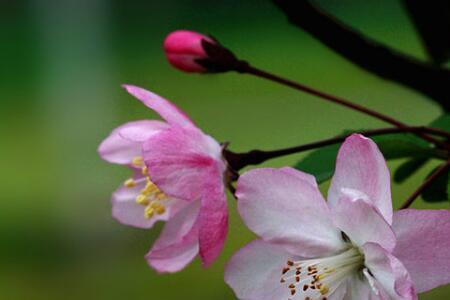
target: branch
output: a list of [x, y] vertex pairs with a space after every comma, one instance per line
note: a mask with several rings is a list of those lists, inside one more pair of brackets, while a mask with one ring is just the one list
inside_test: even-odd
[[414, 89], [433, 99], [441, 105], [445, 111], [450, 111], [450, 71], [424, 63], [411, 57], [402, 54], [362, 35], [320, 10], [309, 1], [305, 0], [273, 0], [276, 5], [282, 9], [292, 23], [298, 26], [312, 35], [333, 50], [357, 65], [383, 78], [397, 82]]
[[[237, 66], [236, 71], [245, 74], [249, 74], [281, 84], [316, 96], [322, 99], [335, 103], [371, 116], [386, 122], [397, 127], [405, 129], [409, 127], [409, 126], [391, 117], [352, 102], [318, 90], [268, 72], [254, 67], [245, 61], [241, 61]], [[415, 131], [414, 134], [429, 142], [434, 144], [441, 148], [450, 150], [448, 145], [438, 140], [437, 140], [421, 131]]]
[[443, 164], [429, 177], [425, 180], [422, 184], [405, 202], [401, 207], [400, 209], [404, 209], [409, 207], [419, 195], [437, 179], [443, 174], [450, 168], [450, 160], [447, 161], [447, 162]]
[[[246, 166], [259, 164], [271, 159], [279, 157], [302, 152], [326, 146], [343, 142], [349, 135], [343, 135], [338, 137], [332, 138], [298, 146], [270, 151], [254, 150], [243, 153], [235, 153], [226, 149], [222, 152], [231, 168], [234, 170], [235, 174], [240, 170]], [[405, 128], [386, 128], [363, 131], [359, 133], [368, 137], [372, 136], [383, 135], [387, 134], [409, 132], [413, 133], [422, 132], [426, 132], [447, 138], [450, 134], [446, 132], [435, 132], [434, 129], [423, 127], [409, 127]]]

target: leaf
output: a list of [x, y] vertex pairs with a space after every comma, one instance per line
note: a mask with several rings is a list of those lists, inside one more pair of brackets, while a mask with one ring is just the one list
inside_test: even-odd
[[440, 151], [435, 149], [429, 144], [423, 140], [413, 135], [409, 134], [389, 134], [391, 135], [386, 135], [374, 137], [373, 139], [376, 143], [380, 149], [386, 159], [392, 159], [408, 157], [425, 157], [423, 158], [434, 157], [438, 158], [442, 156], [441, 155]]
[[294, 166], [297, 169], [315, 176], [318, 183], [319, 184], [329, 179], [333, 175], [336, 159], [337, 153], [341, 145], [337, 144], [335, 145], [326, 146], [317, 150], [313, 152], [308, 155]]
[[421, 168], [428, 160], [428, 158], [413, 158], [409, 160], [400, 165], [397, 169], [394, 174], [394, 181], [398, 183], [402, 183], [403, 182]]
[[[406, 179], [411, 176], [423, 166], [428, 160], [424, 158], [415, 158], [410, 160], [409, 160], [400, 166], [396, 171], [394, 176], [394, 180], [399, 183], [403, 182]], [[429, 124], [429, 126], [434, 128], [446, 130], [450, 130], [450, 114], [444, 114], [439, 117]]]
[[[440, 151], [435, 149], [426, 142], [419, 138], [410, 134], [405, 133], [401, 134], [391, 134], [373, 137], [372, 140], [374, 140], [380, 149], [386, 159], [393, 159], [410, 157], [423, 159], [432, 157], [441, 158], [442, 154]], [[309, 154], [296, 164], [294, 168], [311, 174], [315, 176], [318, 183], [321, 183], [331, 178], [334, 172], [336, 158], [340, 145], [337, 144], [324, 147], [314, 151]], [[347, 135], [352, 131], [346, 131]]]
[[432, 122], [431, 122], [429, 126], [437, 129], [441, 129], [443, 130], [450, 131], [450, 114], [444, 114], [439, 117]]
[[[448, 171], [443, 174], [437, 178], [423, 191], [421, 195], [424, 200], [428, 202], [440, 202], [449, 200], [449, 187], [450, 171]], [[437, 167], [428, 174], [427, 179], [435, 172], [438, 167]]]

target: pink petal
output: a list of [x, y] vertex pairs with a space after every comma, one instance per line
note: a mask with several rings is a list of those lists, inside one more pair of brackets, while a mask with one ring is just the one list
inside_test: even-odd
[[208, 266], [215, 260], [222, 250], [227, 235], [228, 225], [228, 212], [225, 192], [220, 169], [216, 168], [213, 173], [209, 175], [205, 184], [202, 198], [202, 202], [199, 217], [199, 233], [200, 253], [204, 266]]
[[185, 208], [181, 210], [171, 219], [167, 223], [158, 239], [155, 243], [153, 247], [146, 256], [149, 265], [159, 272], [176, 272], [182, 269], [193, 260], [198, 253], [198, 224], [197, 219], [200, 206], [200, 201], [195, 201], [188, 204]]
[[359, 199], [353, 199], [347, 196], [342, 196], [339, 201], [332, 210], [334, 223], [339, 228], [347, 235], [354, 244], [361, 246], [368, 242], [372, 242], [377, 243], [390, 251], [394, 249], [396, 241], [396, 238], [390, 226], [379, 212], [374, 207], [363, 200]]
[[286, 285], [280, 283], [282, 269], [286, 264], [287, 260], [291, 258], [291, 255], [285, 251], [282, 247], [259, 240], [252, 242], [237, 252], [228, 263], [225, 270], [225, 282], [234, 290], [236, 297], [242, 300], [268, 300], [289, 299], [291, 296]]
[[331, 206], [336, 205], [341, 195], [343, 190], [354, 190], [367, 195], [367, 200], [379, 210], [389, 224], [392, 224], [392, 205], [390, 187], [390, 175], [383, 156], [375, 143], [371, 140], [359, 134], [354, 134], [347, 138], [341, 147], [338, 154], [336, 164], [336, 168], [328, 194], [328, 201]]
[[309, 257], [317, 257], [335, 253], [346, 247], [341, 237], [340, 230], [335, 227], [331, 220], [329, 209], [312, 177], [307, 174], [287, 168], [279, 169], [265, 169], [257, 169], [246, 172], [240, 178], [237, 185], [238, 209], [241, 216], [248, 227], [266, 241], [282, 245], [294, 254]]
[[168, 60], [172, 66], [186, 72], [193, 73], [200, 73], [208, 71], [198, 63], [195, 61], [200, 58], [195, 56], [173, 53], [169, 54], [168, 52], [166, 55]]
[[166, 53], [173, 54], [178, 54], [195, 56], [203, 58], [207, 57], [207, 55], [203, 48], [202, 43], [203, 39], [212, 43], [215, 42], [210, 38], [200, 33], [187, 30], [178, 30], [169, 34], [166, 38], [164, 42], [164, 49]]
[[98, 149], [100, 156], [105, 160], [112, 163], [123, 164], [130, 164], [134, 157], [142, 155], [142, 143], [136, 140], [124, 138], [120, 133], [131, 131], [138, 132], [142, 135], [150, 136], [160, 131], [163, 123], [158, 121], [152, 121], [142, 120], [127, 123], [113, 130], [111, 134], [102, 142]]
[[178, 243], [183, 240], [183, 238], [191, 232], [197, 222], [200, 208], [200, 201], [193, 201], [188, 204], [185, 208], [181, 210], [168, 222], [166, 224], [160, 236], [154, 245], [152, 250], [161, 250]]
[[139, 87], [126, 84], [122, 86], [132, 95], [142, 102], [148, 107], [155, 111], [164, 119], [170, 124], [173, 125], [186, 126], [195, 127], [195, 126], [188, 116], [178, 108], [172, 103], [165, 99], [151, 92]]
[[170, 125], [164, 122], [155, 120], [151, 120], [147, 121], [142, 121], [138, 123], [133, 123], [120, 129], [118, 134], [123, 138], [132, 142], [142, 143], [148, 139], [155, 134], [162, 130], [167, 129]]
[[189, 200], [198, 200], [202, 196], [204, 183], [212, 174], [211, 170], [218, 166], [223, 172], [225, 169], [225, 164], [222, 159], [222, 150], [219, 144], [213, 139], [195, 128], [183, 128], [174, 126], [152, 137], [144, 143], [143, 149], [145, 162], [149, 169], [150, 177], [164, 193], [174, 197]]
[[168, 247], [162, 250], [151, 250], [145, 257], [149, 265], [150, 266], [160, 273], [173, 273], [178, 272], [185, 268], [197, 255], [199, 250], [198, 239], [193, 230], [192, 233], [186, 236], [187, 237], [178, 243]]
[[374, 243], [368, 243], [362, 247], [364, 252], [365, 260], [365, 265], [368, 269], [370, 271], [368, 276], [372, 276], [376, 284], [375, 288], [380, 287], [380, 294], [385, 294], [387, 295], [386, 299], [399, 300], [412, 300], [417, 299], [413, 283], [407, 270], [399, 260], [379, 245]]
[[410, 273], [418, 292], [424, 292], [439, 286], [450, 283], [450, 211], [446, 210], [424, 210], [406, 209], [395, 212], [394, 217], [393, 228], [397, 236], [397, 245], [394, 251], [394, 255], [403, 263]]

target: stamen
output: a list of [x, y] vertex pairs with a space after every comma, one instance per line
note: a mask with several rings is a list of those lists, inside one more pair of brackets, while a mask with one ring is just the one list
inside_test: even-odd
[[155, 194], [159, 192], [161, 192], [160, 191], [157, 186], [153, 183], [149, 181], [148, 181], [145, 187], [141, 192], [141, 194], [146, 195]]
[[147, 206], [144, 212], [145, 217], [148, 219], [152, 218], [154, 215], [154, 209], [152, 207], [148, 206]]
[[130, 178], [131, 179], [127, 179], [124, 183], [124, 186], [128, 187], [126, 188], [131, 188], [136, 186], [136, 181], [135, 183], [134, 179]]
[[140, 194], [140, 195], [136, 197], [136, 203], [142, 205], [146, 206], [150, 203], [146, 195], [144, 195]]
[[132, 159], [132, 165], [136, 167], [142, 167], [144, 163], [143, 158], [141, 156], [137, 156]]
[[[137, 195], [135, 200], [137, 204], [145, 206], [144, 214], [145, 218], [149, 219], [157, 215], [163, 215], [167, 210], [167, 205], [171, 205], [171, 200], [151, 181], [148, 175], [148, 168], [144, 165], [143, 158], [139, 156], [133, 158], [132, 165], [136, 167], [141, 167], [142, 173], [145, 177], [139, 179], [135, 179], [131, 178], [125, 181], [124, 185], [129, 188], [135, 187], [137, 184], [141, 184], [144, 180], [146, 182], [145, 187], [141, 190], [139, 195]], [[165, 201], [165, 204], [161, 203]]]
[[335, 291], [346, 277], [352, 273], [360, 270], [364, 263], [364, 257], [357, 248], [353, 247], [335, 256], [306, 260], [302, 260], [298, 261], [288, 260], [282, 269], [280, 283], [285, 284], [290, 291], [291, 296], [298, 295], [288, 300], [301, 299], [324, 300]]
[[148, 176], [148, 167], [144, 165], [142, 168], [142, 172], [141, 170], [142, 175], [146, 176], [147, 174]]

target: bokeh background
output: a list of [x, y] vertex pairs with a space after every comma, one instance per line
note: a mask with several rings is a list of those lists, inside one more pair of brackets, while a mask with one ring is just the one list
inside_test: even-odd
[[[304, 143], [338, 134], [344, 129], [373, 128], [384, 124], [365, 116], [259, 79], [237, 74], [209, 75], [187, 75], [172, 69], [165, 60], [161, 47], [164, 36], [174, 29], [185, 28], [213, 34], [242, 57], [260, 67], [353, 100], [412, 124], [426, 124], [439, 115], [440, 109], [423, 96], [396, 84], [382, 80], [352, 65], [300, 30], [288, 24], [284, 16], [269, 0], [232, 0], [210, 1], [190, 0], [138, 1], [100, 0], [0, 0], [0, 299], [150, 299], [155, 300], [202, 299], [227, 300], [235, 298], [223, 281], [224, 264], [233, 252], [253, 238], [234, 211], [233, 198], [229, 201], [232, 213], [229, 238], [220, 260], [205, 271], [197, 260], [180, 274], [159, 276], [147, 266], [143, 257], [161, 229], [161, 224], [151, 231], [121, 226], [110, 217], [110, 193], [129, 175], [128, 170], [101, 162], [96, 152], [97, 145], [115, 127], [127, 121], [157, 116], [119, 88], [121, 83], [132, 83], [143, 86], [172, 100], [184, 110], [206, 131], [221, 141], [230, 141], [232, 150], [269, 149]], [[325, 9], [369, 36], [421, 59], [427, 59], [424, 50], [410, 20], [398, 0], [342, 1], [318, 1]], [[436, 163], [431, 163], [401, 186], [392, 186], [396, 208]], [[421, 296], [421, 299], [444, 299], [450, 295], [450, 288], [441, 288]], [[302, 154], [269, 162], [270, 166], [292, 165]], [[418, 201], [415, 207], [440, 207]], [[398, 165], [397, 161], [389, 163], [392, 170]]]

